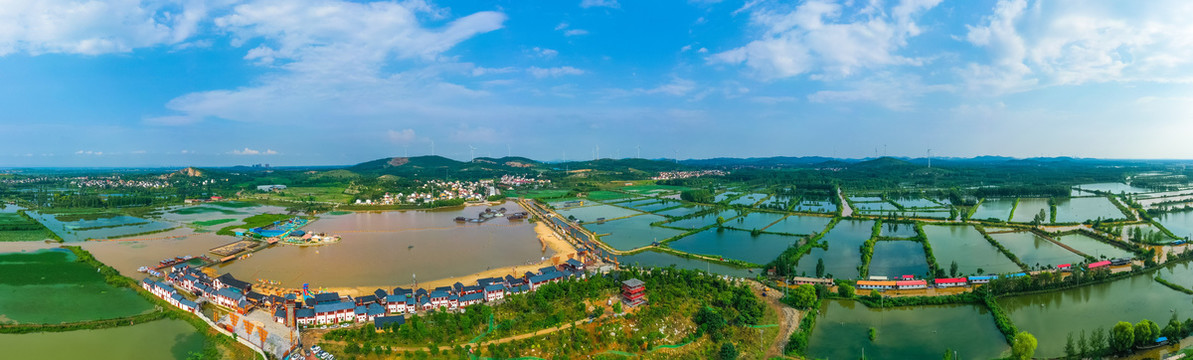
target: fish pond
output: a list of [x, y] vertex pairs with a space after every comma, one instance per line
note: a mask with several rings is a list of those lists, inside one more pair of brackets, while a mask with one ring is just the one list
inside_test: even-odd
[[665, 217], [654, 215], [647, 214], [601, 223], [588, 223], [582, 226], [594, 233], [599, 235], [601, 240], [612, 247], [619, 250], [629, 250], [649, 245], [657, 241], [662, 241], [682, 234], [686, 231], [650, 225], [651, 223], [665, 221]]
[[718, 217], [724, 218], [728, 224], [731, 220], [731, 219], [739, 215], [739, 210], [724, 210], [722, 211], [670, 222], [665, 224], [665, 226], [688, 229], [696, 229], [715, 224]]
[[883, 223], [880, 234], [885, 237], [904, 238], [909, 238], [916, 237], [918, 234], [913, 224], [897, 223], [892, 222], [890, 223]]
[[686, 258], [669, 253], [649, 250], [631, 255], [625, 255], [617, 256], [618, 260], [621, 265], [634, 265], [642, 267], [658, 267], [663, 268], [673, 266], [678, 268], [705, 271], [716, 274], [745, 278], [751, 278], [755, 276], [759, 273], [759, 269], [754, 269], [752, 273], [749, 269], [735, 267], [716, 262], [707, 261], [699, 259]]
[[88, 264], [76, 261], [74, 254], [64, 249], [47, 249], [31, 252], [0, 254], [0, 302], [0, 322], [46, 324], [117, 318], [144, 313], [152, 310], [152, 305], [131, 289], [114, 287], [106, 282], [104, 277]]
[[1017, 206], [1014, 211], [1013, 218], [1009, 221], [1016, 222], [1027, 223], [1032, 222], [1034, 218], [1042, 212], [1044, 215], [1044, 222], [1048, 222], [1050, 214], [1050, 207], [1046, 198], [1020, 198]]
[[832, 218], [817, 216], [806, 216], [792, 215], [785, 217], [772, 225], [765, 230], [766, 232], [790, 234], [801, 235], [808, 235], [823, 232], [828, 223], [831, 222]]
[[827, 244], [827, 249], [813, 247], [810, 251], [799, 258], [796, 265], [796, 274], [814, 274], [817, 262], [823, 260], [825, 267], [825, 272], [841, 279], [854, 279], [858, 278], [861, 263], [860, 246], [870, 238], [873, 226], [873, 221], [841, 220], [821, 238], [820, 242]]
[[724, 257], [724, 258], [741, 260], [757, 264], [766, 264], [773, 260], [782, 252], [800, 239], [799, 237], [763, 233], [755, 236], [746, 231], [733, 230], [727, 229], [721, 230], [714, 228], [684, 237], [668, 244], [674, 249], [689, 253]]
[[894, 277], [904, 275], [927, 276], [929, 269], [925, 254], [921, 243], [913, 241], [879, 241], [875, 243], [869, 269], [869, 274], [873, 275]]
[[989, 198], [983, 200], [976, 210], [970, 218], [980, 220], [995, 219], [999, 221], [1006, 221], [1010, 214], [1011, 210], [1014, 206], [1015, 199], [1011, 198]]
[[762, 200], [768, 196], [767, 194], [754, 193], [750, 193], [737, 198], [730, 202], [731, 205], [737, 205], [752, 206]]
[[117, 238], [135, 234], [159, 231], [177, 227], [173, 224], [117, 214], [98, 214], [99, 217], [70, 221], [62, 221], [57, 218], [67, 216], [63, 214], [44, 214], [34, 211], [27, 211], [28, 215], [39, 222], [66, 242], [78, 242], [93, 238], [98, 239]]
[[771, 224], [785, 217], [785, 214], [758, 212], [753, 212], [741, 217], [725, 222], [724, 226], [748, 231], [757, 229], [758, 230], [762, 230]]
[[837, 212], [837, 205], [829, 201], [807, 201], [805, 200], [795, 205], [791, 211], [800, 212], [828, 213]]
[[1180, 211], [1176, 212], [1169, 212], [1161, 214], [1155, 218], [1158, 223], [1178, 237], [1183, 238], [1188, 238], [1193, 235], [1193, 211]]
[[1110, 200], [1104, 197], [1080, 197], [1082, 198], [1059, 199], [1057, 205], [1056, 223], [1079, 223], [1088, 220], [1094, 220], [1100, 218], [1104, 220], [1117, 219], [1125, 219], [1126, 217]]
[[928, 225], [923, 227], [925, 233], [939, 265], [946, 269], [955, 261], [958, 265], [958, 271], [965, 275], [978, 275], [981, 268], [981, 274], [1008, 273], [1014, 273], [1023, 271], [1020, 267], [1005, 256], [995, 247], [987, 241], [981, 233], [971, 226]]
[[912, 198], [910, 199], [894, 199], [893, 201], [906, 208], [935, 208], [943, 206], [943, 205], [929, 199], [919, 198]]
[[689, 215], [697, 212], [702, 211], [707, 209], [707, 207], [699, 206], [690, 206], [686, 207], [681, 207], [668, 210], [655, 212], [655, 214], [662, 215], [670, 217], [681, 217]]
[[1032, 333], [1039, 340], [1035, 357], [1063, 357], [1067, 335], [1071, 332], [1076, 339], [1083, 329], [1089, 335], [1095, 328], [1101, 328], [1108, 333], [1115, 323], [1122, 321], [1134, 323], [1146, 319], [1165, 324], [1174, 311], [1183, 318], [1193, 314], [1193, 304], [1187, 295], [1168, 288], [1152, 279], [1152, 274], [1143, 274], [1124, 279], [1066, 290], [999, 298], [998, 302], [1019, 329]]
[[3, 349], [3, 357], [13, 359], [98, 359], [102, 360], [147, 359], [188, 359], [190, 353], [203, 351], [205, 339], [193, 326], [182, 320], [165, 319], [136, 325], [94, 330], [79, 330], [64, 332], [49, 332], [22, 334], [0, 334], [0, 349]]
[[[990, 359], [997, 358], [1008, 352], [1009, 348], [1002, 334], [997, 328], [989, 311], [980, 305], [942, 305], [873, 309], [852, 301], [840, 300], [828, 300], [823, 303], [814, 329], [809, 339], [808, 355], [812, 358], [823, 359], [859, 359], [864, 352], [866, 359], [937, 359], [948, 349], [954, 350], [962, 359]], [[875, 328], [876, 340], [870, 340], [868, 334], [870, 328]]]
[[1085, 184], [1074, 186], [1076, 188], [1085, 190], [1107, 192], [1115, 194], [1126, 193], [1132, 194], [1137, 193], [1144, 193], [1153, 191], [1148, 189], [1137, 187], [1122, 183], [1094, 183], [1092, 184]]
[[[595, 205], [556, 211], [562, 216], [566, 218], [574, 217], [578, 221], [586, 223], [593, 222], [600, 218], [610, 220], [623, 217], [636, 215], [641, 213], [633, 210], [609, 205]], [[651, 198], [650, 201], [656, 201]]]
[[1134, 254], [1129, 251], [1120, 248], [1103, 242], [1089, 236], [1078, 233], [1057, 237], [1054, 239], [1085, 254], [1100, 259], [1133, 258]]
[[1018, 257], [1020, 261], [1029, 267], [1033, 267], [1037, 264], [1044, 267], [1070, 263], [1082, 262], [1084, 258], [1032, 233], [1026, 232], [1016, 232], [1012, 233], [992, 234], [993, 238]]

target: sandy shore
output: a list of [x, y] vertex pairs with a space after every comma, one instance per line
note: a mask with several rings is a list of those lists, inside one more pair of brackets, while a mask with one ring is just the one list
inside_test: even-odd
[[[420, 281], [418, 286], [427, 289], [444, 286], [450, 286], [457, 282], [467, 285], [475, 285], [477, 279], [491, 277], [503, 277], [507, 275], [519, 276], [527, 272], [534, 272], [543, 267], [567, 261], [568, 256], [576, 253], [576, 249], [569, 243], [561, 238], [544, 223], [538, 222], [535, 226], [535, 231], [539, 240], [545, 248], [550, 248], [555, 254], [550, 258], [535, 264], [510, 266], [488, 270], [469, 275], [425, 281]], [[397, 286], [409, 288], [414, 286], [413, 282], [399, 285], [390, 284], [378, 286], [346, 287], [332, 287], [326, 288], [327, 291], [336, 292], [342, 295], [348, 295], [357, 296], [373, 294], [376, 289], [381, 288], [388, 291]]]

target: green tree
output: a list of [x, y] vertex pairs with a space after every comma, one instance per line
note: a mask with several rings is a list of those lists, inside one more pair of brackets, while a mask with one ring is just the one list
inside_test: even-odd
[[877, 332], [875, 328], [874, 327], [870, 327], [868, 331], [868, 336], [869, 338], [872, 342], [876, 340], [877, 336]]
[[1032, 358], [1038, 344], [1036, 338], [1031, 334], [1025, 331], [1022, 331], [1015, 335], [1012, 344], [1012, 358], [1018, 360], [1027, 360]]
[[716, 222], [718, 226], [722, 226], [725, 221], [724, 217], [720, 216], [718, 216], [716, 220]]
[[824, 276], [825, 268], [824, 261], [823, 263], [823, 258], [819, 258], [817, 262], [815, 269], [815, 273], [817, 278], [820, 278]]
[[1086, 356], [1093, 357], [1102, 356], [1109, 345], [1108, 335], [1103, 328], [1100, 327], [1095, 329], [1091, 335], [1089, 342], [1089, 351]]
[[949, 349], [946, 349], [942, 358], [944, 360], [954, 360], [953, 354], [953, 350]]
[[1155, 341], [1159, 336], [1160, 330], [1157, 323], [1147, 319], [1144, 319], [1135, 325], [1134, 334], [1135, 342], [1137, 346], [1147, 346], [1155, 343]]
[[1086, 335], [1084, 328], [1079, 336], [1078, 343], [1078, 357], [1081, 359], [1088, 357], [1091, 351]]
[[1177, 314], [1174, 312], [1171, 317], [1170, 320], [1161, 333], [1164, 337], [1168, 338], [1168, 341], [1179, 341], [1182, 336], [1181, 336], [1184, 332], [1183, 325], [1177, 318]]
[[791, 306], [801, 309], [807, 309], [814, 305], [817, 298], [815, 289], [812, 285], [805, 284], [797, 287], [790, 293], [786, 299]]
[[1077, 347], [1075, 344], [1072, 332], [1069, 332], [1067, 336], [1066, 343], [1065, 348], [1064, 346], [1065, 359], [1070, 360], [1075, 359], [1078, 353]]
[[1129, 323], [1120, 321], [1112, 328], [1109, 340], [1109, 348], [1116, 353], [1123, 353], [1130, 349], [1133, 344], [1135, 339], [1133, 326]]
[[958, 264], [955, 260], [951, 262], [950, 269], [950, 277], [955, 277], [957, 276], [959, 271], [959, 266]]
[[848, 284], [843, 283], [838, 285], [838, 295], [845, 298], [853, 298], [855, 293], [855, 288]]
[[724, 360], [734, 360], [738, 358], [739, 352], [733, 344], [729, 342], [722, 343], [719, 353], [719, 359]]

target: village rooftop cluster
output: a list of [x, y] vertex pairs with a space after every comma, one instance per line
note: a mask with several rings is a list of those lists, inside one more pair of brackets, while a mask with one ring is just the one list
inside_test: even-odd
[[379, 199], [357, 199], [354, 204], [363, 205], [383, 205], [416, 204], [440, 200], [462, 199], [466, 201], [482, 201], [491, 196], [500, 194], [492, 180], [470, 181], [453, 181], [431, 180], [417, 187], [409, 193], [398, 192], [394, 194], [387, 193]]
[[183, 290], [201, 300], [243, 314], [259, 309], [273, 315], [276, 321], [290, 327], [326, 325], [372, 321], [381, 329], [386, 325], [404, 323], [404, 315], [437, 310], [454, 311], [472, 305], [503, 300], [507, 296], [534, 291], [545, 284], [558, 282], [568, 278], [586, 278], [586, 264], [574, 259], [570, 259], [558, 266], [543, 267], [536, 272], [528, 272], [518, 277], [508, 275], [503, 278], [481, 278], [473, 286], [457, 282], [453, 286], [430, 289], [410, 289], [398, 287], [391, 290], [377, 289], [373, 294], [354, 298], [350, 296], [342, 297], [335, 293], [322, 293], [305, 296], [300, 300], [294, 293], [283, 296], [266, 295], [253, 291], [251, 283], [239, 280], [227, 273], [214, 278], [185, 263], [172, 266], [164, 281], [146, 279], [141, 282], [142, 287], [185, 311], [196, 312], [198, 304], [179, 294], [175, 288]]
[[652, 177], [652, 180], [664, 180], [681, 179], [706, 176], [723, 176], [727, 173], [721, 170], [699, 170], [695, 171], [680, 171], [660, 172], [658, 176]]

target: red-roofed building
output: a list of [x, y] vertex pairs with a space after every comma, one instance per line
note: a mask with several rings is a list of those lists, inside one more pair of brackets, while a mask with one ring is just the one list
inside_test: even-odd
[[923, 289], [927, 287], [927, 280], [908, 280], [906, 281], [895, 281], [896, 289], [904, 290], [907, 289]]
[[1107, 267], [1111, 265], [1111, 261], [1109, 261], [1103, 260], [1105, 261], [1101, 261], [1093, 263], [1088, 265], [1088, 269], [1094, 269], [1096, 268]]
[[914, 275], [902, 275], [902, 277], [900, 277], [904, 280], [912, 280], [915, 278]]
[[1067, 271], [1071, 270], [1072, 265], [1070, 264], [1060, 264], [1062, 265], [1057, 265], [1057, 268], [1058, 270]]
[[945, 278], [943, 279], [935, 279], [934, 282], [935, 287], [939, 288], [950, 287], [965, 286], [967, 282], [966, 278]]

